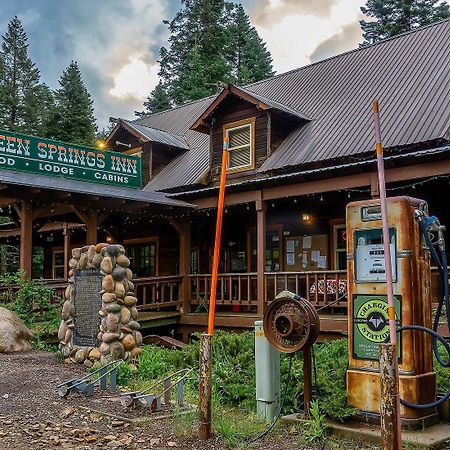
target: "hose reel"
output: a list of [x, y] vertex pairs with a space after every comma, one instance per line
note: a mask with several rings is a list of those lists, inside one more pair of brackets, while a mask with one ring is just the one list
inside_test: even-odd
[[316, 340], [320, 331], [320, 324], [319, 317], [314, 307], [305, 299], [289, 291], [282, 291], [268, 307], [264, 315], [264, 319], [263, 323], [265, 335], [271, 344], [278, 350], [284, 353], [293, 353], [301, 350], [306, 347], [310, 347]]
[[306, 416], [309, 416], [310, 408], [310, 403], [312, 399], [312, 346], [317, 339], [320, 331], [320, 320], [316, 309], [311, 305], [309, 301], [289, 291], [285, 290], [278, 294], [274, 301], [268, 307], [264, 315], [263, 322], [264, 333], [270, 344], [282, 353], [293, 354], [299, 351], [303, 351], [304, 389], [304, 411]]

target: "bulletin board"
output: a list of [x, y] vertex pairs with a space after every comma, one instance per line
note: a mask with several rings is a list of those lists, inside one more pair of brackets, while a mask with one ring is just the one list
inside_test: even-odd
[[328, 243], [328, 235], [322, 235], [298, 236], [286, 236], [284, 239], [284, 270], [289, 272], [326, 270], [329, 266]]

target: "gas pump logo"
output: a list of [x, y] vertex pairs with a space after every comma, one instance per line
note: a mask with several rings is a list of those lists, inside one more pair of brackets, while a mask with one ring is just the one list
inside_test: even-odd
[[[386, 296], [360, 295], [354, 296], [353, 335], [353, 342], [354, 356], [358, 358], [367, 359], [378, 359], [378, 344], [382, 343], [389, 337], [388, 314], [388, 305]], [[397, 326], [400, 326], [400, 321], [401, 307], [400, 296], [395, 296], [395, 317]]]
[[380, 300], [374, 299], [376, 300], [370, 300], [360, 307], [356, 314], [355, 322], [360, 333], [368, 340], [372, 342], [379, 343], [383, 342], [389, 335], [388, 322], [388, 311], [387, 304]]

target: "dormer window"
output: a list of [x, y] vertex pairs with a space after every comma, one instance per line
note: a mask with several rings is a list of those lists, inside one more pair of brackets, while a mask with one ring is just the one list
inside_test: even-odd
[[224, 125], [223, 129], [224, 137], [227, 136], [229, 139], [228, 173], [243, 171], [253, 169], [255, 160], [254, 155], [254, 140], [255, 118], [251, 118], [231, 123]]

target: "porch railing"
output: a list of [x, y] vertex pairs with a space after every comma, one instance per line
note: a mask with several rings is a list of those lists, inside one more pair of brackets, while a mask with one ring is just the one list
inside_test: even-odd
[[347, 274], [345, 270], [334, 271], [328, 270], [326, 271], [290, 272], [265, 272], [265, 299], [266, 303], [271, 301], [275, 298], [277, 294], [286, 289], [298, 293], [308, 300], [314, 305], [318, 307], [332, 303], [334, 307], [347, 307]]
[[[248, 273], [223, 273], [218, 275], [217, 293], [217, 297], [216, 301], [217, 305], [236, 305], [251, 307], [256, 307], [257, 303], [257, 273], [252, 272]], [[209, 301], [209, 296], [211, 285], [211, 274], [197, 274], [190, 276], [190, 287], [191, 297], [190, 301], [192, 305], [204, 306], [206, 307]]]
[[132, 279], [135, 287], [135, 294], [138, 300], [138, 309], [143, 310], [149, 310], [173, 307], [177, 307], [182, 304], [181, 291], [181, 284], [184, 277], [176, 275], [178, 276], [145, 277]]

